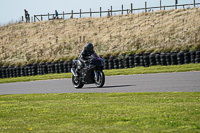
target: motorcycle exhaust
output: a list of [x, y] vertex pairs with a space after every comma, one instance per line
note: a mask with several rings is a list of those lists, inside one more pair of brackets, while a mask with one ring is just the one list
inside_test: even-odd
[[75, 68], [71, 68], [72, 75], [73, 74], [76, 78], [77, 75], [75, 71]]

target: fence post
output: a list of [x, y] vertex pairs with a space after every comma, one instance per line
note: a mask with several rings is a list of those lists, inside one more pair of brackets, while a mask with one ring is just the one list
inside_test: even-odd
[[71, 17], [69, 18], [73, 18], [73, 10], [71, 10]]
[[41, 15], [41, 21], [43, 21], [42, 14]]
[[49, 12], [48, 14], [48, 21], [49, 19]]
[[92, 17], [91, 8], [90, 9], [90, 17]]
[[100, 18], [101, 16], [101, 6], [100, 8]]
[[64, 10], [63, 12], [63, 20], [64, 18]]
[[81, 17], [81, 8], [80, 10], [80, 19]]
[[36, 22], [35, 15], [34, 16], [34, 22]]
[[147, 2], [145, 0], [145, 12], [147, 12]]
[[131, 15], [133, 12], [133, 4], [131, 2]]
[[162, 4], [161, 0], [160, 1], [160, 11], [162, 8]]
[[23, 19], [23, 15], [22, 18], [22, 23], [24, 20]]
[[194, 8], [195, 6], [195, 0], [194, 1]]
[[124, 6], [122, 4], [122, 16], [123, 14]]
[[112, 5], [111, 8], [111, 12], [110, 10], [111, 13], [111, 17], [112, 15]]
[[178, 2], [179, 1], [175, 0], [175, 9], [177, 9], [177, 6]]

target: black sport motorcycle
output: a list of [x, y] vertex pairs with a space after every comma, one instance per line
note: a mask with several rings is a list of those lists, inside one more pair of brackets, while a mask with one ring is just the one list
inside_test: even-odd
[[[72, 78], [72, 82], [75, 88], [81, 88], [85, 85], [83, 84], [93, 84], [93, 83], [99, 88], [103, 87], [103, 86], [105, 82], [105, 76], [103, 71], [104, 61], [104, 60], [99, 57], [96, 53], [95, 53], [91, 55], [88, 61], [83, 63], [79, 61], [81, 60], [73, 60], [75, 68], [71, 68], [71, 71], [73, 75]], [[79, 71], [76, 71], [77, 70]]]

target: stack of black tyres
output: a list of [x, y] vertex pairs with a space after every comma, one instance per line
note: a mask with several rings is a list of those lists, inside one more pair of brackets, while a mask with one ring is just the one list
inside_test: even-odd
[[132, 68], [134, 67], [134, 57], [131, 53], [129, 56], [129, 67]]
[[2, 68], [0, 68], [0, 78], [2, 78]]
[[105, 61], [104, 65], [104, 69], [107, 70], [109, 68], [108, 63], [108, 59], [106, 57], [105, 60], [103, 61]]
[[17, 67], [13, 67], [13, 77], [17, 77], [16, 71], [17, 73], [16, 68]]
[[67, 73], [68, 71], [68, 64], [69, 63], [65, 62], [64, 61], [63, 66], [64, 73]]
[[52, 63], [51, 62], [47, 62], [46, 64], [47, 66], [47, 70], [49, 74], [52, 73]]
[[72, 62], [70, 60], [68, 63], [68, 72], [71, 72], [72, 64]]
[[8, 68], [9, 72], [9, 76], [10, 78], [13, 77], [13, 67], [10, 67]]
[[141, 66], [140, 65], [140, 55], [138, 54], [137, 53], [134, 57], [134, 63], [135, 67]]
[[157, 65], [161, 65], [160, 56], [159, 52], [158, 54], [157, 52], [155, 56], [156, 60], [156, 63]]
[[57, 63], [55, 63], [55, 73], [59, 73], [59, 64]]
[[109, 69], [114, 69], [114, 65], [113, 58], [115, 57], [111, 56], [108, 61]]
[[171, 65], [177, 65], [178, 64], [177, 59], [177, 52], [176, 54], [175, 52], [171, 54]]
[[138, 64], [141, 66], [144, 66], [144, 55], [139, 55], [139, 59], [140, 59]]
[[178, 66], [179, 65], [185, 64], [184, 63], [184, 52], [179, 52], [177, 55]]
[[190, 57], [190, 52], [186, 51], [184, 54], [184, 64], [189, 64], [191, 61], [191, 57], [190, 59], [191, 55]]
[[124, 62], [125, 60], [125, 68], [129, 68], [130, 67], [129, 64], [129, 57], [125, 57]]
[[196, 54], [195, 63], [200, 63], [200, 51], [196, 51]]
[[195, 63], [196, 55], [196, 51], [190, 51], [190, 61], [191, 63]]
[[[166, 54], [165, 53], [161, 53], [160, 57], [161, 61], [161, 65], [167, 65], [166, 58]], [[171, 56], [170, 57], [171, 59]]]
[[169, 65], [167, 66], [171, 65], [171, 53], [167, 53], [166, 56], [166, 65]]
[[[59, 62], [58, 67], [59, 65], [59, 73], [63, 73], [64, 71], [63, 62]], [[73, 64], [74, 64], [74, 63], [73, 62]], [[73, 65], [73, 67], [74, 67], [74, 66]]]
[[118, 59], [119, 69], [125, 68], [124, 67], [123, 59], [121, 58]]
[[24, 76], [28, 76], [28, 66], [25, 66], [24, 69]]
[[32, 64], [28, 64], [27, 67], [27, 76], [32, 76]]
[[20, 74], [21, 76], [25, 76], [24, 71], [24, 67], [22, 65], [20, 68]]
[[3, 67], [2, 70], [2, 78], [7, 78], [6, 73], [6, 71], [7, 67]]
[[156, 59], [155, 55], [157, 55], [155, 53], [151, 53], [149, 57], [150, 59], [150, 66], [152, 66], [156, 65]]
[[142, 66], [147, 67], [150, 65], [150, 57], [149, 53], [146, 53], [143, 55], [144, 65]]
[[119, 69], [119, 60], [117, 59], [112, 60], [114, 61], [114, 69]]

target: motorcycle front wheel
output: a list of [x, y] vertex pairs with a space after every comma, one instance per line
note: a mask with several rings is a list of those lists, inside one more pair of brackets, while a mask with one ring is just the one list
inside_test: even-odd
[[99, 77], [95, 78], [95, 85], [99, 88], [103, 87], [105, 82], [105, 76], [103, 72], [104, 71], [98, 71], [98, 76]]
[[83, 81], [79, 80], [81, 79], [75, 78], [74, 74], [72, 77], [72, 82], [75, 88], [82, 88], [84, 85], [85, 84], [81, 82]]

